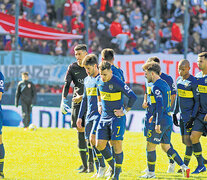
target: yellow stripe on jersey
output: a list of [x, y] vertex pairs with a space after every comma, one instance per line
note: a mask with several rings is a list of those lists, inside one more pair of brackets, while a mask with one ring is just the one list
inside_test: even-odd
[[97, 88], [86, 88], [86, 92], [87, 96], [97, 96]]
[[147, 87], [147, 94], [149, 94], [150, 96], [151, 92], [151, 87]]
[[207, 93], [207, 86], [202, 85], [198, 85], [198, 89], [200, 93]]
[[0, 159], [0, 163], [5, 161], [4, 160], [4, 159]]
[[180, 97], [187, 98], [193, 98], [193, 92], [191, 91], [186, 90], [178, 89], [178, 94]]
[[121, 100], [121, 92], [113, 93], [111, 93], [100, 91], [101, 99], [107, 101], [116, 101]]
[[150, 96], [150, 99], [152, 104], [155, 103], [156, 103], [156, 101], [154, 97], [155, 96]]

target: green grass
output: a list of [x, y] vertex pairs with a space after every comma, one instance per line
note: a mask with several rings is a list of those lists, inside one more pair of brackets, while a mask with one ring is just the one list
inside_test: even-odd
[[[49, 179], [58, 180], [74, 180], [91, 179], [92, 174], [78, 174], [76, 170], [75, 170], [81, 163], [79, 156], [77, 145], [77, 134], [75, 129], [52, 129], [40, 128], [36, 131], [29, 131], [25, 132], [22, 128], [4, 127], [3, 130], [3, 139], [6, 153], [5, 160], [5, 166], [4, 171], [6, 179], [31, 180], [45, 180]], [[124, 142], [124, 160], [120, 180], [136, 180], [142, 175], [141, 171], [146, 168], [146, 162], [145, 139], [142, 133], [130, 132], [126, 132]], [[156, 175], [157, 179], [168, 179], [172, 180], [183, 179], [181, 174], [168, 174], [166, 173], [168, 166], [168, 159], [165, 153], [158, 146], [157, 152]], [[172, 138], [172, 143], [174, 147], [180, 154], [183, 158], [185, 148], [182, 144], [180, 135], [173, 133]], [[203, 151], [204, 157], [207, 157], [207, 138], [202, 138]], [[207, 179], [207, 172], [201, 174], [192, 176], [188, 179]], [[197, 165], [196, 157], [192, 157], [190, 165], [191, 170], [193, 171]], [[180, 168], [176, 165], [176, 171]]]

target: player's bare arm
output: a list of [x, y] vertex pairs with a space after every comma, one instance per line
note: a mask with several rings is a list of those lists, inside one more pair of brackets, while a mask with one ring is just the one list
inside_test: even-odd
[[80, 118], [79, 117], [76, 123], [78, 128], [82, 128], [82, 124], [81, 126], [82, 122], [82, 119]]
[[145, 110], [148, 106], [147, 101], [147, 93], [146, 95], [145, 93], [143, 102], [142, 106]]
[[207, 121], [207, 113], [204, 118], [204, 121]]

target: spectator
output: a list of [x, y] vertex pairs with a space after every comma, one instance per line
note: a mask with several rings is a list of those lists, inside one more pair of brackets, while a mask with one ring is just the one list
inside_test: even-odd
[[34, 3], [34, 15], [38, 15], [39, 14], [41, 18], [45, 17], [43, 16], [46, 15], [47, 11], [47, 8], [46, 1], [44, 0], [35, 0]]
[[132, 31], [134, 31], [135, 26], [139, 26], [140, 28], [142, 21], [142, 14], [139, 7], [135, 7], [137, 8], [135, 10], [131, 12], [130, 17], [130, 26]]
[[73, 15], [76, 15], [74, 16], [79, 15], [80, 16], [83, 12], [83, 7], [80, 3], [80, 0], [74, 0], [74, 2], [72, 4], [72, 11]]
[[64, 18], [67, 22], [67, 23], [69, 27], [71, 22], [72, 16], [72, 5], [71, 0], [66, 0], [66, 1], [64, 5]]

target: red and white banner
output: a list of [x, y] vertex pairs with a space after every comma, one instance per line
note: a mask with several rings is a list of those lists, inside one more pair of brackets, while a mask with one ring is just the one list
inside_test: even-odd
[[[142, 69], [142, 66], [146, 61], [149, 57], [157, 56], [161, 61], [161, 71], [170, 75], [173, 79], [175, 83], [175, 81], [179, 75], [178, 70], [178, 62], [182, 59], [184, 59], [184, 56], [180, 54], [171, 54], [155, 53], [157, 54], [153, 54], [133, 55], [116, 55], [115, 58], [115, 65], [116, 65], [122, 69], [124, 73], [125, 81], [128, 83], [135, 83], [144, 84], [145, 82], [144, 73]], [[194, 54], [190, 54], [186, 57], [189, 61], [191, 66], [190, 72], [193, 76], [194, 75], [199, 71], [197, 64], [197, 60], [198, 56]]]
[[[36, 39], [49, 40], [56, 40], [77, 39], [81, 39], [84, 37], [81, 35], [77, 35], [60, 31], [55, 29], [30, 22], [24, 19], [19, 19], [19, 35], [20, 37]], [[4, 30], [10, 33], [11, 34], [15, 34], [15, 17], [7, 14], [1, 13], [0, 14], [0, 26], [2, 26]]]

